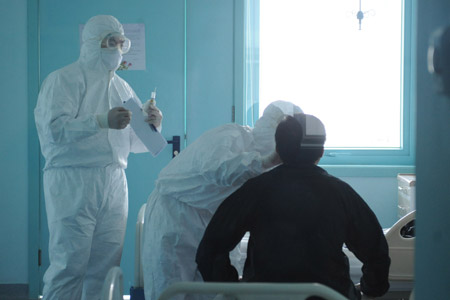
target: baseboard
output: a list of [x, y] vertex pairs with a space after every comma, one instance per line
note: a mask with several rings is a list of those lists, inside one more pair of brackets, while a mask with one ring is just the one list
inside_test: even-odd
[[0, 284], [0, 299], [5, 300], [28, 300], [28, 284]]

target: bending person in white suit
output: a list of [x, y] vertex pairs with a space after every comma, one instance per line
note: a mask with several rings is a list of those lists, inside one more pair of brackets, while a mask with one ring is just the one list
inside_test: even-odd
[[145, 215], [143, 253], [142, 257], [145, 295], [146, 300], [155, 300], [172, 283], [182, 281], [202, 281], [195, 259], [196, 251], [205, 229], [217, 208], [224, 199], [249, 179], [258, 175], [280, 163], [279, 158], [275, 151], [275, 131], [278, 124], [286, 114], [291, 115], [302, 110], [298, 107], [286, 101], [275, 101], [266, 108], [263, 115], [255, 124], [254, 128], [233, 124], [227, 124], [208, 131], [185, 149], [160, 172], [154, 190], [148, 200]]

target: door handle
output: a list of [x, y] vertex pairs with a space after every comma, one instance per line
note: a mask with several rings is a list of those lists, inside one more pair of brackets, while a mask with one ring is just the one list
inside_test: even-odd
[[180, 136], [174, 136], [173, 135], [172, 140], [167, 140], [168, 144], [172, 144], [172, 158], [173, 158], [179, 154], [180, 150]]

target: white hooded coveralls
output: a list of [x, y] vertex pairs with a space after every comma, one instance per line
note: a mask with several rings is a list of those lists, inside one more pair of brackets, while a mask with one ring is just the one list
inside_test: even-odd
[[301, 109], [288, 102], [276, 101], [267, 107], [263, 115], [256, 123], [254, 128], [232, 124], [224, 125], [206, 132], [185, 149], [160, 172], [154, 190], [149, 197], [145, 211], [144, 228], [144, 240], [142, 254], [145, 300], [155, 300], [172, 283], [182, 281], [202, 281], [195, 260], [196, 251], [206, 227], [215, 211], [222, 201], [249, 179], [265, 171], [262, 162], [263, 157], [275, 152], [275, 128], [284, 115], [302, 112]]
[[101, 55], [101, 41], [110, 32], [124, 33], [122, 26], [113, 16], [97, 16], [90, 19], [85, 25], [82, 35], [81, 57], [75, 62], [50, 74], [42, 84], [35, 112], [35, 118], [42, 152], [46, 160], [44, 172], [44, 192], [50, 237], [49, 246], [50, 265], [45, 274], [43, 296], [45, 300], [60, 299], [99, 299], [103, 282], [109, 269], [120, 264], [128, 210], [128, 193], [125, 172], [129, 152], [143, 152], [147, 150], [129, 126], [121, 130], [100, 128], [96, 116], [107, 113], [111, 108], [119, 106], [131, 97], [138, 99], [131, 87], [113, 71], [107, 70], [102, 62]]

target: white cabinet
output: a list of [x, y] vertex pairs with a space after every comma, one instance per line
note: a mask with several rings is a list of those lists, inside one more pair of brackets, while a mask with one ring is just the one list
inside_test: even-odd
[[416, 174], [397, 174], [398, 186], [398, 217], [400, 218], [404, 216], [408, 213], [416, 209], [415, 204], [416, 180]]

